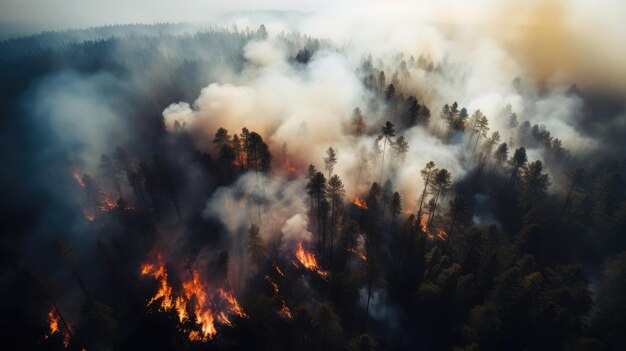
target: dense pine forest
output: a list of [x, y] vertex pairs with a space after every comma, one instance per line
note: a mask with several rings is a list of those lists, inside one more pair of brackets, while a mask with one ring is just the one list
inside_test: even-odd
[[352, 53], [352, 46], [302, 34], [268, 30], [264, 25], [248, 28], [157, 24], [113, 26], [43, 33], [0, 41], [0, 104], [4, 112], [0, 125], [2, 234], [0, 238], [0, 344], [10, 350], [620, 350], [626, 343], [626, 150], [624, 142], [626, 107], [621, 96], [577, 86], [577, 81], [554, 85], [513, 74], [491, 78], [486, 71], [503, 69], [490, 61], [477, 72], [464, 57], [423, 52]]

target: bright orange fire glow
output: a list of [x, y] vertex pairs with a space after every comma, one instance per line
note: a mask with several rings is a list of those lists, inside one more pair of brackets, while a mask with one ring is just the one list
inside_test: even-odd
[[181, 323], [188, 318], [187, 308], [187, 304], [185, 300], [181, 297], [177, 297], [175, 301], [175, 309], [177, 312], [178, 318]]
[[[59, 317], [58, 317], [54, 306], [51, 306], [47, 316], [48, 318], [48, 328], [49, 332], [44, 338], [46, 339], [53, 335], [57, 333], [61, 333], [62, 332], [59, 325]], [[70, 342], [70, 336], [68, 332], [63, 332], [63, 343], [65, 348], [67, 348]]]
[[302, 265], [307, 269], [315, 272], [325, 280], [327, 276], [327, 272], [323, 271], [319, 266], [316, 259], [315, 254], [306, 251], [302, 246], [302, 242], [298, 242], [298, 247], [296, 252], [296, 256]]
[[199, 333], [195, 331], [190, 332], [189, 337], [191, 340], [202, 341], [210, 340], [217, 332], [215, 327], [213, 311], [210, 305], [210, 300], [206, 290], [200, 280], [198, 271], [193, 270], [191, 279], [183, 282], [183, 292], [187, 301], [191, 301], [193, 304], [193, 311], [195, 318], [195, 322], [199, 325], [201, 329]]
[[[175, 293], [173, 288], [167, 282], [168, 275], [160, 254], [156, 254], [156, 262], [143, 264], [140, 270], [142, 276], [150, 275], [159, 282], [159, 288], [153, 297], [147, 302], [147, 306], [160, 301], [159, 310], [164, 311], [175, 310], [180, 324], [193, 321], [200, 330], [191, 330], [187, 327], [182, 327], [183, 331], [188, 334], [189, 339], [193, 341], [207, 341], [213, 338], [217, 333], [215, 322], [232, 327], [231, 314], [244, 318], [248, 317], [239, 303], [232, 293], [223, 289], [211, 290], [206, 282], [202, 281], [198, 270], [191, 270], [189, 278], [183, 282], [179, 294]], [[225, 306], [224, 310], [219, 310], [218, 306]]]
[[232, 312], [239, 316], [239, 317], [246, 318], [248, 317], [246, 313], [243, 310], [239, 303], [233, 295], [232, 292], [228, 292], [222, 289], [218, 289], [218, 291], [221, 297], [228, 301], [230, 307], [229, 308]]
[[367, 205], [364, 200], [361, 199], [357, 196], [356, 195], [352, 201], [352, 203], [358, 207], [363, 209], [367, 209], [368, 208]]
[[420, 221], [420, 225], [422, 230], [427, 236], [429, 240], [433, 240], [437, 238], [441, 240], [445, 240], [449, 239], [447, 234], [444, 230], [440, 228], [436, 228], [435, 229], [431, 222], [431, 225], [429, 229], [428, 222], [428, 217], [423, 215]]
[[55, 310], [53, 306], [52, 305], [48, 314], [49, 333], [48, 336], [49, 336], [58, 332], [59, 332], [59, 321], [57, 317], [55, 315]]
[[367, 258], [364, 254], [357, 250], [353, 248], [348, 248], [347, 251], [354, 254], [359, 260], [363, 261], [363, 262], [367, 260]]
[[147, 304], [149, 306], [161, 298], [161, 302], [160, 306], [162, 310], [167, 311], [171, 310], [173, 306], [172, 292], [172, 288], [168, 285], [167, 280], [168, 276], [164, 265], [162, 261], [161, 255], [157, 255], [158, 262], [155, 266], [155, 264], [146, 264], [141, 267], [141, 275], [150, 275], [159, 281], [159, 288], [156, 294], [149, 300]]
[[428, 220], [427, 216], [422, 216], [422, 219], [421, 217], [420, 222], [421, 228], [424, 233], [428, 233], [428, 229], [427, 228], [428, 224]]

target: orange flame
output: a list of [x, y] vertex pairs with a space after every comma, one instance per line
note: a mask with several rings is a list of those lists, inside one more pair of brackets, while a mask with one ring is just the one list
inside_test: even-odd
[[167, 311], [171, 309], [173, 305], [172, 292], [172, 288], [168, 285], [167, 280], [168, 275], [167, 273], [160, 254], [157, 257], [158, 261], [157, 265], [151, 264], [144, 264], [141, 268], [141, 275], [150, 275], [159, 281], [159, 288], [156, 294], [148, 301], [147, 306], [153, 304], [156, 300], [162, 299], [160, 305], [162, 310]]
[[302, 265], [307, 269], [315, 272], [325, 280], [327, 276], [327, 272], [323, 271], [319, 266], [316, 259], [315, 254], [306, 251], [302, 246], [302, 242], [298, 242], [298, 247], [296, 252], [296, 256]]
[[361, 199], [357, 196], [356, 195], [352, 201], [352, 203], [358, 207], [363, 209], [367, 209], [368, 207], [365, 201]]
[[354, 254], [355, 255], [362, 261], [365, 262], [367, 259], [367, 257], [361, 252], [353, 248], [348, 248], [347, 251]]
[[199, 273], [193, 270], [191, 279], [183, 282], [183, 292], [187, 301], [193, 301], [194, 305], [194, 311], [195, 321], [200, 327], [200, 332], [194, 331], [190, 332], [189, 337], [192, 340], [201, 341], [205, 341], [209, 340], [217, 333], [214, 322], [214, 318], [208, 295], [200, 282]]
[[51, 306], [50, 310], [48, 313], [49, 335], [48, 333], [48, 337], [49, 336], [58, 332], [59, 332], [59, 321], [57, 317], [55, 315], [55, 311], [54, 306]]
[[428, 233], [428, 227], [427, 229], [428, 223], [428, 219], [424, 214], [420, 220], [420, 222], [421, 228], [424, 233]]
[[187, 305], [186, 301], [180, 296], [176, 298], [175, 302], [175, 306], [174, 306], [178, 316], [179, 321], [181, 324], [184, 320], [188, 319], [187, 306]]
[[420, 225], [422, 230], [427, 236], [429, 240], [433, 240], [437, 238], [441, 239], [442, 240], [446, 240], [448, 239], [448, 235], [444, 230], [440, 228], [436, 228], [435, 229], [431, 222], [431, 225], [429, 229], [428, 222], [428, 217], [424, 215], [420, 220]]
[[221, 297], [225, 299], [230, 305], [230, 310], [234, 313], [240, 317], [245, 318], [249, 317], [246, 314], [243, 310], [239, 303], [233, 295], [232, 292], [228, 292], [222, 289], [218, 289], [218, 291]]
[[59, 318], [57, 315], [55, 307], [51, 306], [49, 311], [47, 315], [48, 319], [48, 326], [49, 332], [44, 338], [46, 339], [53, 335], [57, 333], [63, 333], [63, 343], [65, 348], [67, 348], [70, 342], [70, 336], [68, 332], [62, 332], [59, 326]]
[[[228, 314], [234, 314], [243, 318], [248, 317], [241, 306], [232, 293], [221, 289], [211, 291], [206, 283], [202, 281], [197, 270], [191, 270], [189, 279], [184, 281], [179, 294], [175, 294], [173, 289], [167, 282], [168, 275], [160, 254], [156, 254], [157, 259], [155, 263], [146, 263], [141, 266], [140, 272], [142, 276], [150, 275], [159, 281], [159, 288], [153, 297], [148, 301], [147, 306], [160, 301], [159, 310], [166, 311], [175, 310], [180, 324], [193, 321], [200, 330], [191, 330], [183, 325], [181, 329], [188, 334], [189, 339], [193, 341], [207, 341], [211, 339], [217, 334], [216, 321], [227, 326], [233, 326]], [[227, 310], [218, 311], [217, 305], [223, 306], [222, 302], [216, 305], [215, 300], [221, 298], [226, 305]]]

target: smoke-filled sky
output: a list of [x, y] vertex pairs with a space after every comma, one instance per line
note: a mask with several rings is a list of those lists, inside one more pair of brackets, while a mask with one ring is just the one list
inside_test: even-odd
[[[13, 0], [0, 0], [0, 28], [5, 32], [3, 36], [40, 31], [128, 23], [185, 22], [208, 24], [237, 24], [241, 26], [256, 26], [260, 21], [277, 31], [295, 30], [309, 34], [349, 42], [370, 52], [388, 52], [392, 49], [404, 51], [417, 45], [429, 48], [434, 56], [445, 52], [439, 37], [465, 44], [459, 50], [475, 51], [487, 40], [496, 42], [510, 53], [538, 79], [562, 81], [574, 78], [579, 83], [626, 91], [626, 70], [623, 64], [626, 53], [626, 2], [619, 0], [594, 1], [590, 0], [506, 1], [487, 0], [405, 1], [362, 1], [354, 0], [337, 2], [324, 0], [288, 1], [277, 0], [267, 1], [238, 0], [225, 2], [196, 0], [176, 1], [139, 1]], [[272, 17], [257, 14], [264, 10], [286, 12]]]

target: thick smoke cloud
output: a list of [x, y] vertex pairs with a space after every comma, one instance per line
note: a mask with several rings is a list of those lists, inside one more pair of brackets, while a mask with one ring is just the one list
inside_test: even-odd
[[[470, 113], [479, 108], [488, 118], [491, 132], [497, 131], [512, 148], [522, 146], [521, 136], [511, 133], [500, 112], [509, 104], [522, 122], [543, 125], [572, 154], [571, 165], [584, 164], [598, 155], [624, 155], [621, 139], [626, 128], [623, 101], [596, 115], [589, 97], [580, 91], [621, 98], [626, 93], [624, 24], [615, 18], [625, 7], [620, 1], [606, 1], [602, 21], [589, 21], [595, 11], [587, 0], [571, 1], [532, 1], [523, 5], [513, 1], [374, 2], [351, 2], [330, 6], [310, 6], [311, 12], [264, 13], [228, 12], [248, 8], [217, 7], [226, 13], [210, 18], [212, 23], [243, 31], [236, 34], [217, 33], [223, 42], [206, 40], [208, 48], [175, 43], [191, 42], [196, 29], [206, 30], [204, 23], [176, 28], [156, 44], [143, 37], [152, 56], [133, 62], [136, 42], [111, 43], [106, 51], [130, 61], [131, 70], [94, 66], [82, 72], [61, 68], [45, 77], [29, 82], [24, 94], [16, 98], [27, 119], [18, 129], [27, 131], [28, 147], [7, 157], [7, 169], [25, 170], [23, 178], [12, 174], [3, 189], [25, 189], [24, 195], [10, 195], [14, 208], [27, 208], [24, 247], [31, 247], [21, 259], [46, 271], [55, 271], [47, 244], [52, 235], [76, 242], [81, 270], [96, 271], [84, 262], [93, 250], [93, 243], [112, 234], [89, 224], [82, 216], [84, 193], [70, 177], [73, 166], [94, 176], [107, 192], [114, 188], [99, 174], [100, 154], [111, 154], [116, 146], [124, 146], [131, 152], [135, 168], [158, 152], [171, 162], [182, 184], [179, 192], [183, 220], [166, 217], [153, 228], [141, 230], [161, 239], [144, 241], [154, 243], [166, 254], [174, 276], [187, 274], [183, 263], [199, 245], [198, 261], [214, 274], [215, 258], [223, 250], [230, 254], [229, 273], [234, 290], [244, 292], [255, 271], [247, 246], [250, 227], [257, 224], [266, 247], [287, 262], [299, 242], [311, 248], [315, 240], [304, 173], [310, 163], [325, 173], [323, 159], [329, 146], [337, 150], [338, 162], [333, 171], [343, 180], [348, 198], [365, 195], [372, 183], [390, 180], [394, 191], [401, 192], [404, 210], [414, 212], [424, 184], [419, 172], [431, 159], [451, 173], [454, 181], [461, 181], [477, 167], [468, 134], [455, 133], [448, 140], [440, 114], [442, 107], [456, 101]], [[262, 135], [274, 155], [271, 174], [244, 173], [231, 184], [215, 188], [216, 180], [206, 176], [189, 150], [198, 150], [218, 157], [213, 138], [219, 126], [237, 134], [243, 126]], [[390, 118], [386, 101], [363, 84], [364, 61], [387, 74], [388, 84], [402, 63], [421, 57], [432, 62], [432, 68], [412, 64], [394, 77], [405, 95], [414, 95], [431, 110], [430, 125], [404, 128], [397, 122], [398, 134], [408, 139], [409, 153], [401, 160], [387, 144], [383, 163], [383, 143], [377, 139], [381, 126]], [[296, 62], [294, 55], [309, 42], [297, 33], [322, 39], [307, 63]], [[366, 127], [363, 134], [357, 137], [351, 128], [354, 108], [361, 109]], [[528, 145], [529, 160], [548, 160], [550, 156], [543, 145]], [[162, 18], [156, 9], [140, 19], [183, 20], [186, 16], [172, 11]], [[552, 179], [559, 179], [570, 164], [545, 165]], [[492, 213], [474, 213], [474, 224], [497, 222]], [[169, 72], [171, 67], [191, 67], [182, 61], [200, 59], [197, 70]], [[16, 137], [3, 130], [1, 145], [17, 145]], [[61, 302], [68, 305], [82, 294], [75, 288]], [[476, 195], [478, 207], [487, 208], [490, 200], [486, 195]], [[130, 186], [123, 180], [122, 193], [134, 203]], [[262, 22], [270, 34], [265, 38], [254, 31]], [[103, 284], [96, 276], [86, 279], [91, 288]], [[286, 174], [285, 163], [296, 165], [296, 174]], [[131, 267], [146, 256], [123, 259]], [[385, 289], [381, 287], [374, 298], [382, 303]], [[41, 204], [31, 210], [30, 198]], [[364, 251], [363, 235], [356, 249]], [[444, 213], [448, 197], [440, 201]], [[70, 317], [80, 315], [75, 305]], [[117, 17], [104, 14], [103, 22]], [[142, 247], [137, 252], [151, 251], [152, 247]], [[204, 22], [204, 14], [192, 19]]]

